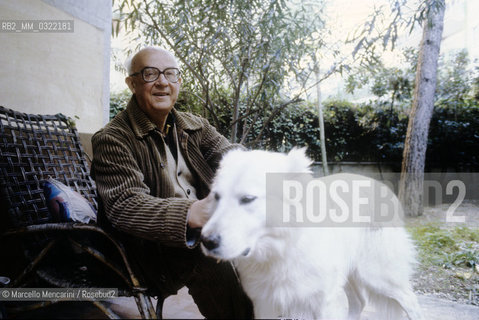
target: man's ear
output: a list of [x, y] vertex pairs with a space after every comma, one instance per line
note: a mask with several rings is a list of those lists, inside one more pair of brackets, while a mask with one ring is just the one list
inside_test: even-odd
[[136, 86], [135, 82], [134, 82], [132, 77], [129, 76], [125, 78], [125, 82], [128, 86], [130, 90], [134, 95], [135, 93], [135, 86]]

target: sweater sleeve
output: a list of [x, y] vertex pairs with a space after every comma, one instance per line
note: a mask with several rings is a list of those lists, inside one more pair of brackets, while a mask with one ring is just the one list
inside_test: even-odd
[[132, 142], [123, 136], [102, 133], [98, 133], [92, 137], [92, 143], [94, 155], [92, 170], [99, 194], [103, 201], [105, 213], [112, 225], [118, 230], [135, 236], [154, 241], [158, 241], [168, 246], [185, 247], [192, 247], [187, 242], [186, 236], [187, 226], [187, 212], [194, 200], [175, 198], [161, 198], [150, 195], [150, 189], [144, 182], [144, 176], [133, 154]]

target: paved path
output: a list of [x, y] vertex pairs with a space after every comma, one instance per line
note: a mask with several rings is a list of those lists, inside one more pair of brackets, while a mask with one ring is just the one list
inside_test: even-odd
[[[479, 320], [479, 307], [475, 306], [456, 303], [440, 299], [430, 296], [418, 296], [419, 302], [422, 308], [425, 319], [434, 320]], [[164, 314], [165, 319], [177, 318], [188, 319], [203, 319], [192, 299], [188, 294], [186, 287], [180, 290], [178, 295], [170, 297], [165, 301]], [[118, 300], [116, 305], [112, 305], [112, 308], [121, 315], [132, 318], [140, 318], [132, 299], [122, 298], [127, 300], [123, 301]], [[374, 310], [369, 306], [360, 320], [366, 320], [374, 314]]]
[[[479, 320], [479, 307], [470, 305], [461, 304], [439, 299], [429, 296], [419, 296], [419, 301], [424, 313], [425, 319], [432, 320]], [[26, 314], [17, 318], [38, 319], [107, 319], [107, 317], [91, 304], [81, 302], [68, 302], [52, 306]], [[178, 295], [169, 297], [165, 302], [163, 315], [165, 319], [203, 319], [192, 299], [188, 294], [186, 288], [180, 290]], [[128, 319], [139, 319], [140, 317], [133, 298], [127, 298], [124, 297], [110, 300], [110, 306], [120, 317]], [[369, 320], [374, 314], [374, 310], [368, 306], [360, 320]]]
[[437, 320], [479, 320], [479, 306], [461, 304], [428, 296], [418, 296], [419, 302], [423, 310], [424, 315], [426, 319]]

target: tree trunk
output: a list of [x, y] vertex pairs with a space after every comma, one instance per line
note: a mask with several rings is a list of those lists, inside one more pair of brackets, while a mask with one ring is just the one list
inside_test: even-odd
[[230, 141], [232, 143], [236, 143], [237, 139], [238, 126], [239, 110], [239, 106], [237, 101], [235, 105], [234, 105], [232, 121], [233, 125], [231, 132], [231, 136]]
[[[424, 22], [422, 42], [421, 40], [412, 108], [410, 112], [407, 132], [404, 149], [400, 183], [399, 186], [399, 197], [402, 203], [406, 215], [413, 216], [418, 216], [423, 214], [423, 192], [424, 172], [429, 126], [434, 107], [437, 72], [437, 68], [442, 34], [443, 29], [445, 5], [444, 0], [428, 0], [429, 11]], [[435, 1], [436, 5], [432, 5]]]
[[325, 176], [329, 175], [329, 171], [327, 159], [326, 148], [326, 143], [324, 127], [323, 111], [321, 98], [320, 79], [320, 71], [319, 66], [320, 65], [316, 64], [315, 69], [316, 80], [317, 82], [316, 86], [317, 92], [317, 104], [319, 121], [320, 133], [320, 137], [321, 153], [323, 169]]

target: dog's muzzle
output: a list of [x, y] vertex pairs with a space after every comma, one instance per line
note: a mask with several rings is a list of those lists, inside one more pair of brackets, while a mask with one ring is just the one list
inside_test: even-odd
[[207, 237], [203, 236], [201, 237], [201, 241], [204, 247], [209, 251], [213, 251], [219, 247], [221, 239], [221, 236], [217, 235], [213, 235], [215, 236], [209, 236]]

